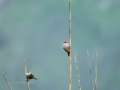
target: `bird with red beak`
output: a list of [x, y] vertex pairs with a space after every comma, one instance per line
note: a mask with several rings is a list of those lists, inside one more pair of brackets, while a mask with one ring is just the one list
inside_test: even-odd
[[68, 43], [69, 42], [63, 42], [63, 48], [68, 54], [69, 57], [70, 55], [70, 47]]
[[29, 81], [31, 79], [36, 79], [37, 80], [37, 78], [35, 78], [33, 74], [29, 71], [28, 70], [25, 74], [27, 81]]

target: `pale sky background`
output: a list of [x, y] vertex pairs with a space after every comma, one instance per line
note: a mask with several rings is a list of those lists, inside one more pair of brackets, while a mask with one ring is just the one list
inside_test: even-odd
[[[9, 0], [0, 0], [0, 63], [0, 90], [9, 90], [8, 86], [4, 79], [3, 71], [12, 89], [13, 90], [27, 90], [27, 84], [21, 83], [11, 83], [14, 82], [26, 82], [24, 71], [24, 59], [26, 59], [27, 70], [30, 70], [35, 76], [39, 80], [30, 80], [30, 82], [35, 82], [29, 84], [31, 90], [69, 90], [69, 58], [66, 53], [62, 48], [62, 43], [65, 41], [69, 41], [69, 0]], [[81, 90], [92, 90], [88, 60], [87, 55], [87, 48], [89, 52], [92, 73], [94, 87], [95, 85], [95, 52], [96, 50], [98, 55], [97, 58], [97, 68], [98, 72], [97, 85], [98, 90], [120, 90], [120, 0], [89, 0], [91, 1], [83, 0], [71, 0], [71, 36], [72, 48], [71, 46], [72, 54], [72, 90], [78, 90], [79, 88], [77, 79], [77, 75], [74, 58], [74, 51], [76, 52], [77, 60], [78, 64], [79, 74], [81, 85]]]

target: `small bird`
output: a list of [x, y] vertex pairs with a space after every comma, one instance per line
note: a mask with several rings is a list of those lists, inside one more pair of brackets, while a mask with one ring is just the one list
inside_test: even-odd
[[69, 57], [70, 55], [70, 47], [68, 43], [69, 42], [63, 42], [63, 48], [68, 54]]
[[31, 79], [36, 79], [37, 80], [37, 78], [35, 78], [33, 74], [29, 71], [28, 70], [25, 74], [27, 81], [29, 81]]

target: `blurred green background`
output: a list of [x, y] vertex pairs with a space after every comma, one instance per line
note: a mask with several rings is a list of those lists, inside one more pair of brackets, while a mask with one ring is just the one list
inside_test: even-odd
[[[25, 82], [24, 59], [26, 59], [27, 70], [30, 70], [35, 76], [39, 80], [30, 80], [30, 90], [69, 90], [69, 59], [66, 52], [62, 48], [62, 43], [65, 41], [69, 41], [69, 0], [0, 0], [0, 90], [9, 90], [4, 78], [3, 71], [12, 89], [13, 90], [27, 90], [27, 84], [21, 83], [19, 82]], [[74, 58], [74, 51], [76, 51], [76, 56], [78, 64], [81, 87], [82, 90], [92, 90], [89, 67], [87, 56], [87, 50], [88, 48], [90, 59], [91, 67], [92, 71], [93, 83], [95, 86], [95, 70], [95, 50], [98, 54], [97, 59], [98, 80], [97, 78], [98, 86], [98, 90], [120, 90], [120, 0], [71, 0], [71, 24], [72, 60], [72, 90], [77, 90], [79, 89], [78, 85], [77, 76]]]

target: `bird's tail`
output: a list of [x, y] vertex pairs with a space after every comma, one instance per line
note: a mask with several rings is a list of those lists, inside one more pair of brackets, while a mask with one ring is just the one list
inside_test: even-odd
[[68, 56], [70, 56], [70, 52], [68, 52]]
[[35, 78], [33, 78], [37, 80], [39, 79]]

